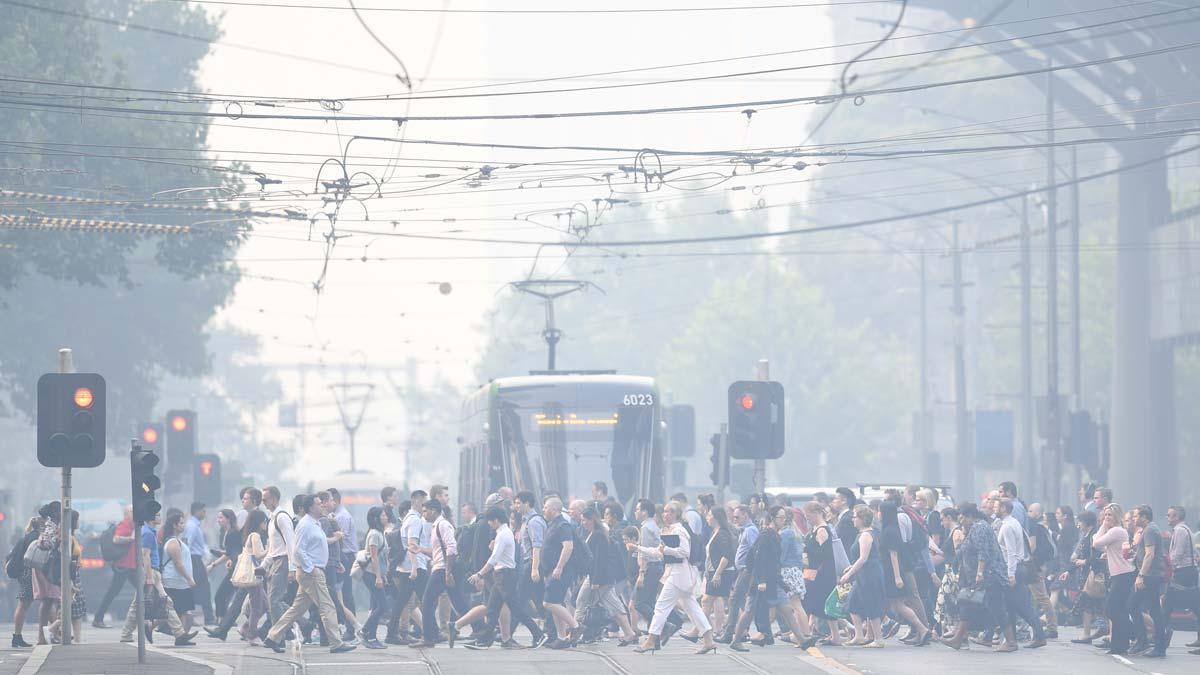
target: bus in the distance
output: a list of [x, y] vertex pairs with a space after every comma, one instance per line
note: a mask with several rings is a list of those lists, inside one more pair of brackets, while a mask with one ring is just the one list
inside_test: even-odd
[[657, 502], [663, 500], [664, 468], [662, 422], [658, 392], [653, 378], [606, 373], [549, 372], [495, 379], [466, 399], [462, 409], [458, 487], [460, 499], [482, 505], [487, 495], [506, 485], [517, 491], [528, 490], [539, 496], [556, 491], [565, 501], [571, 498], [590, 499], [592, 482], [605, 481], [611, 495], [627, 507], [636, 498], [647, 497]]

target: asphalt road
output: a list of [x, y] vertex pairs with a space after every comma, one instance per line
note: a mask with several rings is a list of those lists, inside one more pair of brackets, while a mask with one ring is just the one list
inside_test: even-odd
[[684, 675], [795, 673], [800, 675], [917, 673], [924, 675], [975, 673], [1126, 675], [1139, 672], [1151, 675], [1190, 675], [1200, 671], [1200, 656], [1189, 655], [1183, 645], [1195, 636], [1179, 633], [1167, 659], [1137, 658], [1121, 661], [1089, 646], [1072, 645], [1068, 640], [1076, 634], [1068, 628], [1062, 631], [1063, 637], [1041, 650], [1021, 650], [1012, 654], [996, 654], [979, 646], [957, 653], [939, 645], [913, 649], [895, 642], [880, 650], [829, 647], [804, 651], [782, 645], [741, 654], [721, 646], [716, 654], [695, 657], [692, 645], [677, 639], [659, 653], [639, 655], [610, 643], [569, 651], [537, 650], [508, 651], [494, 648], [484, 652], [441, 646], [426, 651], [397, 647], [377, 651], [362, 649], [334, 656], [324, 649], [309, 647], [280, 654], [234, 641], [223, 643], [198, 637], [195, 648], [153, 647], [147, 667], [138, 668], [134, 646], [117, 644], [117, 631], [86, 628], [84, 632], [85, 645], [36, 650], [0, 650], [0, 675], [58, 675], [117, 674], [230, 675], [237, 673], [271, 675], [438, 675], [486, 673], [490, 675], [631, 675], [677, 673]]

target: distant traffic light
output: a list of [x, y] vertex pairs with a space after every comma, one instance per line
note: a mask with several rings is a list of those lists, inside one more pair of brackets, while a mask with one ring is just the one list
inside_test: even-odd
[[104, 377], [93, 373], [49, 373], [41, 376], [38, 383], [37, 428], [37, 454], [39, 463], [48, 467], [64, 467], [92, 468], [101, 465], [105, 458], [105, 445], [106, 422], [105, 413], [106, 391]]
[[202, 502], [210, 507], [216, 507], [222, 502], [221, 463], [219, 456], [212, 454], [200, 454], [195, 456], [193, 477], [194, 487], [193, 497], [194, 501]]
[[721, 433], [714, 433], [709, 440], [712, 450], [710, 459], [711, 463], [710, 479], [713, 485], [717, 487], [721, 487], [728, 482], [730, 464], [728, 454], [724, 458], [724, 466], [722, 466], [721, 447]]
[[145, 522], [153, 519], [156, 514], [161, 510], [161, 506], [155, 499], [155, 491], [161, 487], [161, 482], [155, 472], [160, 460], [157, 454], [150, 450], [146, 449], [135, 441], [130, 455], [131, 473], [132, 507], [134, 520], [138, 522]]
[[189, 410], [171, 410], [167, 412], [165, 427], [166, 447], [166, 469], [164, 473], [164, 482], [168, 495], [173, 497], [184, 491], [193, 466], [197, 449], [197, 435], [196, 412]]
[[670, 457], [692, 457], [695, 453], [695, 415], [693, 405], [673, 405], [666, 409], [667, 427], [670, 443]]
[[143, 423], [138, 426], [138, 443], [145, 449], [155, 453], [161, 457], [163, 454], [163, 447], [165, 438], [164, 433], [164, 425], [157, 423]]
[[728, 422], [729, 426], [728, 455], [735, 459], [776, 459], [784, 455], [784, 389], [780, 383], [764, 381], [737, 381], [728, 387]]

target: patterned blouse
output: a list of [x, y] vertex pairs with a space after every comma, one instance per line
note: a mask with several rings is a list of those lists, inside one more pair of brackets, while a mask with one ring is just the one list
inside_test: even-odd
[[961, 558], [961, 576], [960, 580], [962, 587], [973, 586], [980, 559], [984, 560], [984, 572], [983, 585], [988, 586], [1007, 585], [1007, 573], [1004, 558], [994, 533], [986, 522], [976, 520], [958, 552]]

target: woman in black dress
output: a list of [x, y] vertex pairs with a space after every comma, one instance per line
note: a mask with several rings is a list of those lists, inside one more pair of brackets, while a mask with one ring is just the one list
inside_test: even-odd
[[806, 503], [802, 509], [809, 526], [809, 532], [805, 539], [805, 561], [804, 578], [806, 590], [802, 604], [804, 609], [813, 620], [824, 620], [828, 622], [830, 635], [827, 644], [841, 645], [841, 637], [837, 619], [829, 616], [825, 613], [825, 602], [837, 583], [835, 564], [832, 551], [832, 534], [826, 518], [825, 509], [816, 501]]
[[853, 546], [855, 550], [854, 563], [848, 568], [839, 581], [845, 583], [854, 582], [847, 606], [855, 626], [856, 636], [851, 645], [883, 647], [881, 624], [886, 602], [883, 586], [882, 572], [879, 562], [880, 554], [876, 541], [876, 534], [872, 527], [874, 515], [869, 507], [859, 504], [853, 510], [853, 521], [859, 533]]
[[701, 602], [704, 611], [712, 623], [714, 634], [721, 634], [724, 629], [726, 606], [736, 574], [733, 569], [736, 542], [727, 515], [723, 509], [711, 509], [707, 515], [708, 524], [712, 531], [712, 535], [707, 544], [707, 550], [704, 593]]
[[905, 602], [908, 592], [904, 585], [903, 575], [913, 569], [913, 563], [909, 547], [903, 542], [898, 521], [898, 507], [894, 501], [885, 500], [880, 507], [882, 529], [880, 547], [882, 558], [884, 588], [890, 611], [912, 627], [916, 635], [922, 637], [916, 644], [922, 646], [928, 644], [932, 638], [932, 632]]

